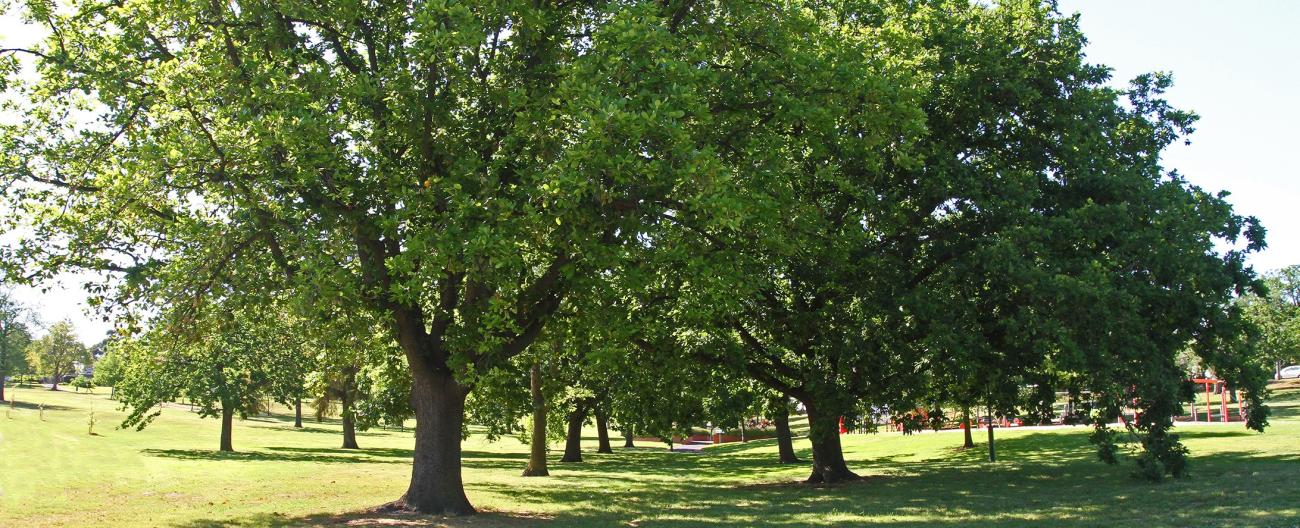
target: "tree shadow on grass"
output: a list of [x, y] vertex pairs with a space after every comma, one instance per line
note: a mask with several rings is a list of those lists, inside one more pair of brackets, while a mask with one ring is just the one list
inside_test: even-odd
[[355, 457], [379, 457], [398, 458], [409, 460], [413, 458], [413, 449], [397, 448], [370, 448], [354, 449], [332, 448], [300, 447], [269, 446], [258, 449], [263, 449], [280, 453], [300, 455], [351, 455]]
[[[717, 452], [694, 458], [638, 453], [639, 460], [621, 460], [619, 455], [594, 456], [591, 463], [565, 465], [549, 479], [530, 480], [525, 483], [468, 482], [470, 491], [501, 496], [524, 507], [565, 504], [556, 522], [564, 525], [745, 526], [792, 526], [852, 523], [846, 516], [887, 519], [891, 525], [944, 526], [1011, 526], [1045, 524], [1066, 526], [1125, 525], [1179, 526], [1196, 524], [1225, 525], [1291, 525], [1300, 520], [1296, 509], [1276, 507], [1282, 493], [1275, 484], [1249, 485], [1250, 474], [1283, 481], [1291, 474], [1278, 464], [1299, 461], [1298, 455], [1255, 452], [1211, 453], [1194, 460], [1193, 477], [1154, 484], [1132, 478], [1132, 461], [1109, 467], [1098, 460], [1084, 430], [1074, 433], [1029, 433], [998, 440], [1001, 462], [983, 462], [984, 451], [977, 449], [955, 457], [903, 462], [892, 456], [850, 460], [850, 466], [868, 478], [831, 487], [800, 484], [789, 471], [772, 473], [775, 466], [768, 456]], [[1192, 436], [1233, 438], [1251, 433], [1235, 431], [1194, 431]]]
[[[308, 462], [317, 463], [387, 463], [391, 464], [408, 463], [409, 456], [402, 460], [386, 459], [387, 454], [373, 455], [365, 451], [319, 449], [306, 452], [285, 452], [256, 450], [248, 451], [225, 452], [212, 450], [192, 449], [143, 449], [141, 455], [186, 460], [267, 462], [274, 461]], [[333, 454], [337, 451], [349, 454]]]
[[[269, 426], [252, 425], [253, 428], [300, 433], [326, 434], [337, 436], [342, 436], [342, 430], [322, 427], [305, 426], [301, 428], [287, 427], [280, 425], [278, 420], [259, 418], [249, 418], [244, 421], [249, 421], [267, 423], [275, 423], [278, 425], [267, 427]], [[359, 437], [372, 437], [387, 436], [387, 433], [375, 431], [356, 431], [355, 435]]]
[[[229, 452], [199, 449], [145, 449], [141, 451], [142, 455], [186, 460], [217, 460], [259, 462], [278, 461], [329, 463], [356, 463], [409, 464], [413, 457], [413, 450], [401, 448], [371, 448], [358, 450], [335, 448], [308, 448], [277, 446], [269, 446], [243, 451]], [[468, 468], [481, 469], [522, 469], [528, 454], [516, 453], [500, 453], [473, 451], [462, 451], [462, 464]]]
[[483, 511], [476, 515], [459, 517], [445, 517], [403, 512], [388, 512], [371, 510], [338, 514], [314, 514], [295, 516], [276, 514], [262, 514], [233, 519], [201, 519], [175, 525], [182, 528], [216, 528], [233, 526], [242, 527], [269, 527], [274, 528], [310, 526], [315, 527], [425, 527], [450, 528], [513, 528], [529, 526], [540, 526], [550, 524], [551, 517], [535, 514], [507, 512]]
[[[0, 410], [8, 409], [11, 405], [15, 408], [24, 410], [39, 411], [42, 406], [42, 404], [19, 400], [15, 401], [11, 404], [10, 400], [6, 400], [0, 404]], [[61, 405], [47, 403], [43, 405], [44, 411], [70, 411], [75, 408]]]

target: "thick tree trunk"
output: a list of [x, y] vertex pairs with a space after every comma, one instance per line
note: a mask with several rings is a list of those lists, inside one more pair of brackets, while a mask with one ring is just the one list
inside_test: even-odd
[[629, 426], [625, 426], [623, 433], [624, 438], [625, 442], [623, 448], [634, 448], [634, 434], [632, 428]]
[[994, 434], [993, 412], [991, 406], [988, 410], [987, 422], [988, 453], [990, 462], [996, 462], [996, 450]]
[[597, 406], [594, 410], [595, 419], [597, 427], [598, 437], [598, 453], [613, 453], [608, 432], [608, 415], [601, 407]]
[[781, 404], [775, 407], [772, 412], [772, 417], [776, 428], [779, 457], [779, 463], [784, 464], [802, 462], [797, 457], [794, 450], [792, 442], [792, 435], [789, 424], [789, 409], [783, 398]]
[[581, 440], [582, 426], [585, 421], [587, 409], [584, 403], [580, 402], [568, 416], [568, 427], [566, 435], [566, 447], [561, 462], [570, 463], [582, 462], [581, 445]]
[[303, 428], [302, 419], [302, 407], [301, 396], [297, 396], [295, 399], [295, 417], [294, 428]]
[[343, 449], [360, 449], [356, 439], [355, 426], [355, 418], [353, 405], [356, 371], [350, 367], [346, 372], [343, 385], [342, 396], [342, 415]]
[[533, 427], [530, 448], [530, 458], [522, 476], [548, 476], [547, 459], [547, 416], [546, 402], [543, 391], [541, 370], [539, 364], [533, 363], [530, 374], [530, 387], [532, 399]]
[[233, 428], [233, 419], [234, 409], [223, 401], [222, 406], [222, 410], [220, 442], [220, 451], [227, 452], [233, 452], [232, 432]]
[[970, 410], [968, 406], [963, 407], [963, 418], [964, 440], [963, 447], [968, 449], [974, 447], [972, 427], [970, 416]]
[[[394, 506], [429, 514], [464, 515], [476, 513], [464, 494], [461, 471], [461, 436], [464, 413], [464, 402], [469, 390], [457, 382], [452, 373], [443, 366], [430, 365], [426, 355], [410, 353], [410, 342], [404, 342], [412, 372], [412, 400], [417, 422], [415, 430], [415, 446], [411, 481], [407, 491]], [[414, 346], [419, 350], [421, 343]]]
[[812, 474], [806, 480], [810, 483], [822, 483], [831, 484], [861, 478], [848, 469], [842, 453], [838, 424], [838, 414], [820, 412], [811, 402], [805, 401], [804, 404], [808, 411], [809, 427], [809, 438], [812, 444], [813, 456]]

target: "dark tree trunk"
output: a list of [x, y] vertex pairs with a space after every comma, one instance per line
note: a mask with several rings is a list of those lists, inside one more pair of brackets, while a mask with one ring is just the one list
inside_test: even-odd
[[623, 448], [634, 448], [634, 434], [632, 428], [629, 426], [625, 426], [623, 433], [624, 438], [625, 442]]
[[970, 411], [968, 406], [963, 407], [963, 418], [964, 440], [963, 447], [968, 449], [974, 447], [972, 427], [970, 416]]
[[342, 415], [343, 449], [360, 449], [356, 439], [355, 426], [355, 417], [353, 407], [353, 401], [355, 394], [356, 368], [348, 368], [344, 378], [343, 388], [341, 396], [342, 402]]
[[598, 437], [598, 453], [613, 453], [608, 432], [608, 414], [598, 405], [594, 410], [595, 419], [597, 427]]
[[302, 428], [302, 407], [301, 396], [297, 396], [295, 399], [295, 417], [294, 428]]
[[996, 462], [996, 449], [994, 435], [994, 421], [992, 408], [988, 408], [987, 425], [988, 453], [990, 462]]
[[5, 402], [5, 389], [4, 374], [0, 372], [0, 402]]
[[831, 484], [861, 478], [848, 469], [842, 453], [838, 424], [838, 414], [821, 412], [811, 403], [805, 400], [804, 404], [808, 411], [809, 427], [809, 438], [812, 444], [813, 458], [813, 468], [807, 482]]
[[792, 442], [792, 435], [789, 424], [789, 408], [783, 396], [774, 406], [772, 410], [772, 417], [776, 428], [779, 457], [779, 463], [784, 464], [802, 462], [797, 457], [794, 450]]
[[533, 427], [530, 448], [530, 458], [522, 476], [548, 476], [547, 459], [547, 416], [546, 401], [543, 393], [541, 369], [537, 363], [533, 363], [530, 374], [530, 387], [532, 399]]
[[220, 442], [220, 451], [227, 452], [233, 452], [232, 432], [233, 426], [233, 419], [234, 409], [223, 401], [222, 406], [222, 416]]
[[461, 470], [461, 438], [465, 399], [469, 390], [457, 382], [445, 365], [431, 365], [426, 343], [417, 342], [408, 335], [403, 337], [403, 348], [407, 350], [408, 359], [412, 373], [412, 403], [416, 414], [415, 446], [411, 481], [407, 491], [394, 506], [429, 514], [466, 515], [476, 513], [464, 494]]
[[582, 426], [585, 421], [587, 411], [585, 402], [580, 402], [568, 416], [568, 427], [566, 437], [566, 446], [561, 462], [570, 463], [582, 462], [581, 445], [581, 438]]

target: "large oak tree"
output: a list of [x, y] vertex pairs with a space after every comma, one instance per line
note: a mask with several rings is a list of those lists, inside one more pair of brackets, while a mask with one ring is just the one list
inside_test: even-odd
[[[735, 225], [741, 209], [733, 185], [738, 173], [759, 170], [772, 152], [740, 145], [809, 90], [780, 80], [791, 70], [835, 70], [813, 44], [837, 42], [804, 7], [689, 1], [467, 3], [334, 0], [302, 2], [121, 2], [89, 0], [58, 8], [40, 0], [27, 3], [22, 16], [48, 33], [31, 49], [1, 51], [12, 115], [22, 116], [0, 134], [6, 205], [19, 213], [18, 241], [0, 252], [8, 273], [34, 282], [71, 267], [103, 271], [107, 281], [91, 287], [95, 302], [148, 314], [150, 305], [197, 313], [221, 284], [287, 292], [382, 316], [390, 324], [413, 378], [411, 392], [418, 425], [411, 483], [398, 505], [426, 512], [471, 513], [459, 476], [463, 405], [476, 377], [518, 354], [534, 341], [560, 302], [602, 271], [616, 269], [621, 247], [640, 240], [650, 218], [672, 218], [684, 211], [708, 224]], [[853, 85], [859, 78], [851, 74], [820, 80]]]

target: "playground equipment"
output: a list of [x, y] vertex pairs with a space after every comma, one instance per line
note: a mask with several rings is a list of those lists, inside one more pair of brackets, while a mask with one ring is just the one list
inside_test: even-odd
[[[1229, 411], [1228, 395], [1230, 390], [1225, 381], [1211, 378], [1197, 378], [1192, 380], [1193, 383], [1203, 386], [1205, 391], [1205, 422], [1214, 422], [1214, 407], [1211, 396], [1216, 392], [1220, 394], [1219, 411], [1219, 422], [1226, 422], [1232, 421]], [[1200, 422], [1198, 410], [1199, 405], [1194, 401], [1189, 404], [1191, 422]], [[1237, 405], [1237, 418], [1244, 421], [1246, 417], [1243, 402], [1243, 398], [1238, 398]]]

